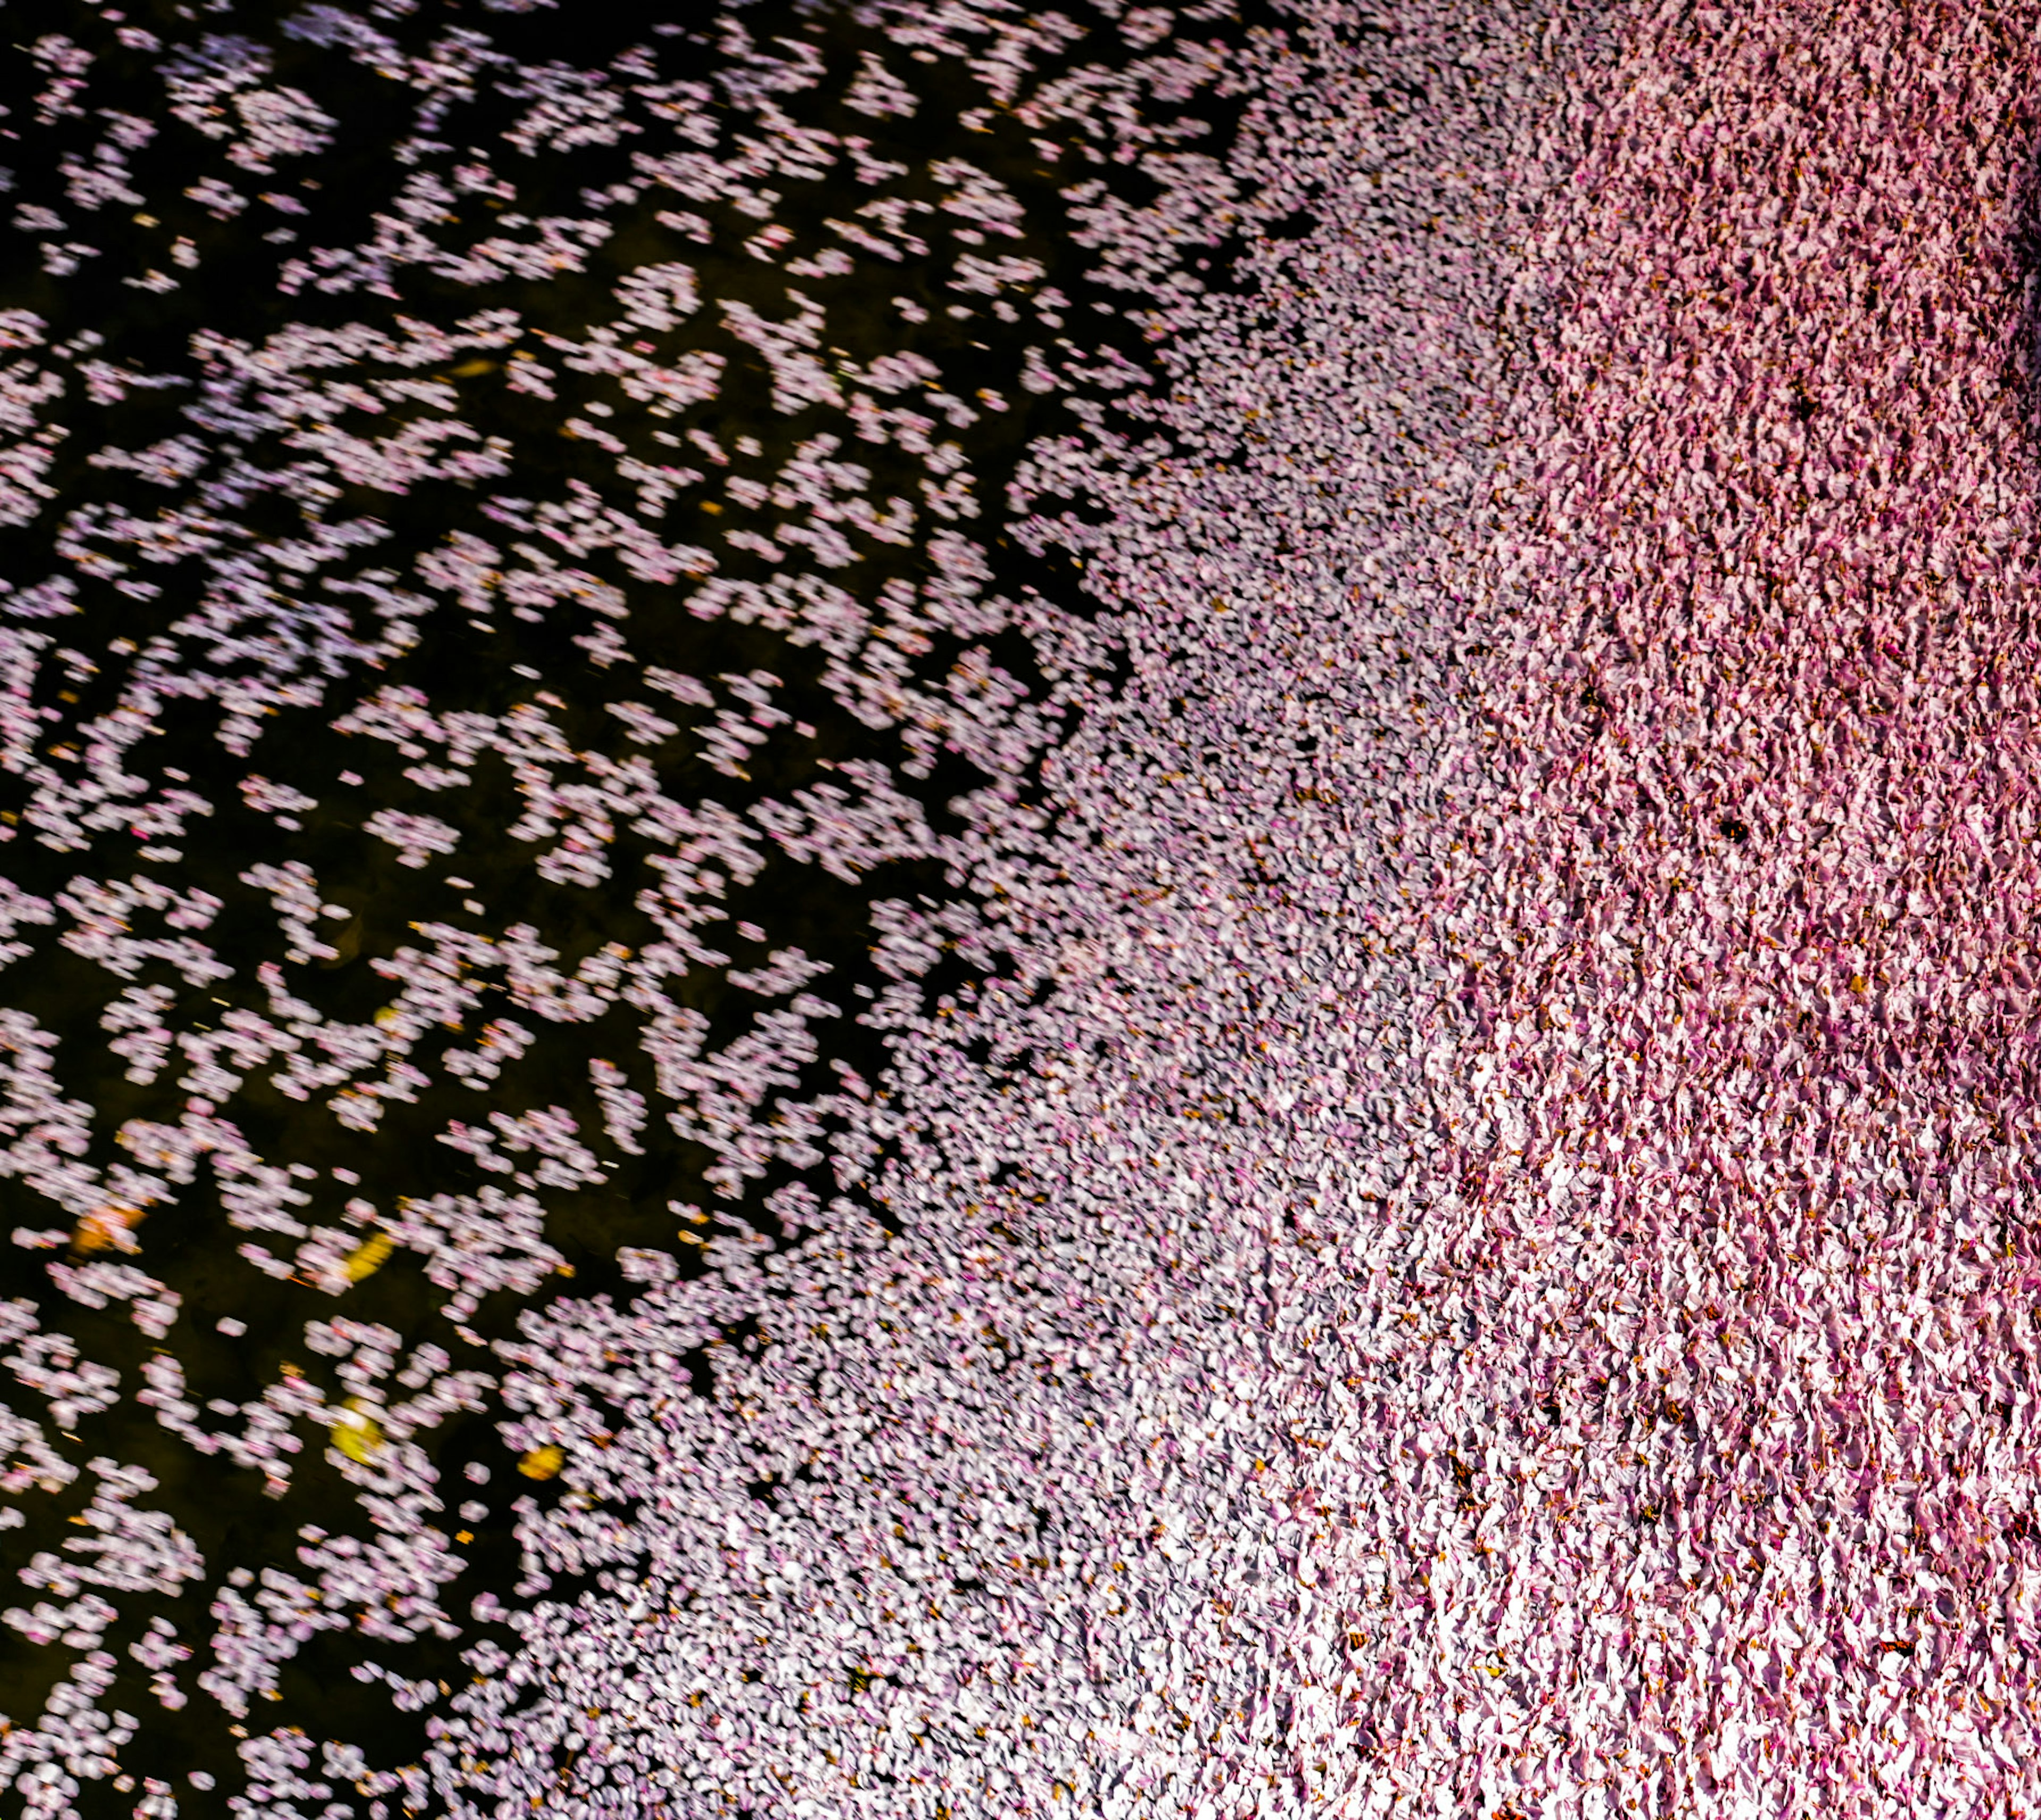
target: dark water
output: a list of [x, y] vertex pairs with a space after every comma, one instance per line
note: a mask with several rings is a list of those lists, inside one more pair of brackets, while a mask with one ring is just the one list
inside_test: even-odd
[[[963, 15], [952, 46], [917, 45], [935, 14], [917, 6], [494, 8], [13, 6], [4, 144], [17, 223], [4, 271], [19, 504], [0, 537], [16, 690], [0, 864], [16, 890], [52, 907], [0, 986], [12, 1013], [5, 1291], [120, 1380], [109, 1406], [43, 1424], [70, 1477], [27, 1460], [8, 1555], [20, 1563], [84, 1534], [103, 1459], [154, 1476], [134, 1508], [164, 1512], [204, 1562], [195, 1576], [105, 1592], [117, 1615], [69, 1642], [0, 1639], [0, 1710], [25, 1729], [82, 1663], [100, 1711], [133, 1715], [116, 1766], [67, 1750], [76, 1811], [126, 1812], [154, 1776], [193, 1812], [224, 1811], [247, 1729], [361, 1740], [380, 1770], [416, 1761], [429, 1715], [349, 1672], [367, 1660], [415, 1685], [466, 1681], [480, 1593], [530, 1601], [508, 1498], [557, 1499], [486, 1382], [416, 1432], [415, 1502], [372, 1510], [376, 1475], [299, 1415], [287, 1475], [193, 1447], [135, 1399], [151, 1358], [174, 1357], [200, 1430], [249, 1434], [248, 1410], [294, 1381], [335, 1403], [361, 1388], [343, 1364], [486, 1373], [523, 1314], [562, 1296], [632, 1296], [623, 1247], [704, 1269], [701, 1236], [783, 1244], [808, 1205], [859, 1192], [879, 1158], [838, 1145], [845, 1084], [883, 1083], [886, 1001], [953, 1003], [1001, 963], [995, 929], [934, 850], [1035, 783], [1041, 755], [1114, 680], [1075, 555], [1085, 509], [1030, 468], [1059, 438], [1122, 437], [1136, 463], [1162, 446], [1121, 408], [1154, 374], [1143, 318], [1155, 284], [1225, 283], [1242, 246], [1227, 209], [1183, 202], [1188, 156], [1223, 156], [1241, 103], [1185, 46], [1237, 44], [1269, 25], [1225, 10]], [[440, 1532], [442, 1585], [362, 1597], [328, 1630], [303, 1602], [307, 1525], [363, 1539]], [[398, 1039], [344, 1081], [297, 1086], [261, 1034], [295, 1031], [307, 1068], [340, 1028]], [[295, 1647], [245, 1677], [215, 1599], [249, 1579]], [[450, 1314], [450, 1286], [475, 1274], [403, 1209], [483, 1206], [475, 1253], [505, 1281]], [[573, 1121], [554, 1158], [444, 1140], [551, 1109]], [[212, 1118], [238, 1133], [246, 1167], [163, 1164], [147, 1130], [201, 1132]], [[132, 1651], [156, 1619], [174, 1625], [184, 1706], [167, 1708]], [[86, 881], [158, 881], [197, 909], [114, 903], [95, 952]], [[368, 823], [391, 810], [444, 824], [458, 844], [417, 866]], [[802, 847], [793, 804], [824, 786], [856, 827]], [[123, 1006], [175, 1045], [157, 1070], [109, 1048]], [[151, 1192], [120, 1168], [155, 1175], [155, 1201], [110, 1242], [94, 1211]], [[155, 1282], [109, 1295], [50, 1273], [113, 1263]], [[284, 915], [292, 866], [334, 916]], [[702, 957], [653, 961], [694, 908]], [[174, 1321], [137, 1325], [135, 1296], [177, 1299]], [[1104, 207], [1143, 230], [1100, 236], [1085, 211]], [[484, 1190], [536, 1205], [524, 1235]], [[307, 1323], [358, 1323], [322, 1354]], [[643, 1100], [641, 1129], [615, 1121], [618, 1091]], [[45, 1053], [58, 1112], [23, 1059]], [[1017, 76], [981, 62], [1006, 36]], [[708, 1347], [680, 1365], [706, 1392]]]

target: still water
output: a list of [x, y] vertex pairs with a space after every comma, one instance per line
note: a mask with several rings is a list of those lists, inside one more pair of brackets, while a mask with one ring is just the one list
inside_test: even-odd
[[[1167, 447], [1125, 408], [1154, 381], [1149, 316], [1159, 296], [1230, 282], [1248, 200], [1223, 164], [1242, 102], [1228, 59], [1272, 23], [1204, 8], [736, 5], [723, 11], [400, 1], [367, 6], [14, 6], [2, 162], [15, 228], [0, 280], [4, 395], [5, 976], [0, 1060], [10, 1388], [8, 1558], [29, 1565], [0, 1659], [21, 1794], [37, 1812], [219, 1813], [258, 1764], [267, 1813], [440, 1811], [415, 1771], [439, 1698], [468, 1681], [515, 1610], [609, 1582], [531, 1564], [518, 1517], [580, 1498], [540, 1412], [505, 1405], [496, 1352], [536, 1310], [745, 1264], [871, 1182], [884, 1153], [841, 1115], [883, 1089], [890, 1025], [998, 970], [998, 943], [940, 845], [1030, 797], [1042, 758], [1116, 675], [1082, 573], [1082, 503], [1058, 491], [1059, 451], [1119, 440], [1136, 464]], [[292, 1732], [337, 1746], [301, 1788], [246, 1741]], [[711, 1393], [715, 1346], [756, 1346], [739, 1327], [670, 1361], [676, 1394]]]

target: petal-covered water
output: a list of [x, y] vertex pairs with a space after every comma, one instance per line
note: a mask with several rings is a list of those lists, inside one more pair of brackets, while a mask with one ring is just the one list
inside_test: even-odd
[[0, 284], [0, 1179], [15, 1240], [0, 1308], [10, 1575], [0, 1684], [10, 1812], [361, 1815], [1990, 1814], [2020, 1811], [2034, 1580], [2028, 1416], [2026, 783], [2031, 61], [2018, 21], [1988, 10], [1608, 10], [753, 4], [654, 15], [494, 0], [261, 9], [214, 3], [13, 17], [3, 147], [17, 253]]

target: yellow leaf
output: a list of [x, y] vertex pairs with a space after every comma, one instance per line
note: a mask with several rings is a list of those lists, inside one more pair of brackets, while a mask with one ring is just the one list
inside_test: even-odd
[[343, 1274], [349, 1282], [359, 1282], [379, 1269], [394, 1249], [394, 1241], [380, 1232], [373, 1234], [345, 1259], [341, 1266]]
[[359, 1399], [349, 1399], [341, 1407], [333, 1430], [334, 1443], [346, 1457], [358, 1463], [368, 1462], [383, 1444], [383, 1431]]
[[139, 1245], [132, 1236], [132, 1228], [145, 1217], [142, 1209], [109, 1204], [99, 1206], [81, 1217], [73, 1239], [74, 1247], [81, 1253], [95, 1252], [111, 1246], [131, 1254], [139, 1250]]
[[527, 1452], [520, 1460], [518, 1469], [522, 1475], [536, 1480], [549, 1479], [558, 1474], [564, 1464], [564, 1452], [557, 1446], [548, 1445]]

